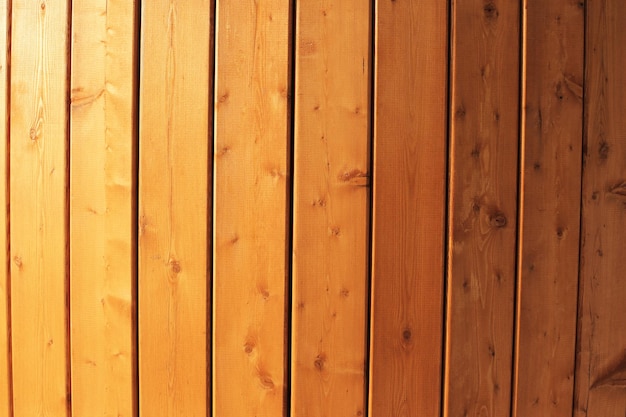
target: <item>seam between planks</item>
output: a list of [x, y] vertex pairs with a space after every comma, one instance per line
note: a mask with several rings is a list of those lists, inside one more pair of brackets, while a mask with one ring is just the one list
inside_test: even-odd
[[68, 0], [67, 3], [66, 17], [67, 21], [66, 30], [66, 61], [65, 110], [65, 197], [65, 206], [64, 210], [65, 222], [65, 311], [66, 353], [66, 377], [66, 413], [67, 417], [72, 417], [72, 347], [71, 320], [71, 261], [70, 256], [71, 228], [71, 216], [70, 209], [71, 199], [70, 195], [71, 177], [71, 145], [70, 147], [72, 106], [71, 99], [72, 53], [72, 31], [73, 27], [72, 10], [72, 1]]
[[583, 66], [582, 89], [583, 93], [582, 106], [581, 144], [580, 169], [581, 180], [580, 183], [579, 216], [579, 234], [578, 257], [578, 279], [577, 294], [575, 342], [574, 357], [573, 387], [572, 404], [572, 417], [576, 416], [577, 412], [577, 400], [578, 395], [577, 384], [580, 357], [579, 353], [581, 348], [580, 343], [582, 321], [580, 319], [583, 307], [582, 301], [583, 271], [582, 264], [583, 242], [584, 236], [583, 232], [584, 216], [583, 206], [585, 173], [585, 163], [587, 144], [587, 111], [586, 88], [587, 75], [588, 21], [588, 6], [587, 1], [584, 1], [583, 34]]

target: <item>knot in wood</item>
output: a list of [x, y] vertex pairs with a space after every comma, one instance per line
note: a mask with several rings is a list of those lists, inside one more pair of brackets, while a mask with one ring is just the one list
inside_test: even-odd
[[506, 217], [503, 213], [499, 212], [497, 213], [496, 213], [490, 217], [490, 225], [497, 228], [502, 228], [506, 226], [507, 224], [507, 219]]
[[405, 342], [410, 342], [410, 341], [412, 337], [412, 333], [410, 329], [405, 329], [402, 334], [402, 337]]
[[322, 353], [318, 355], [314, 361], [314, 365], [315, 369], [319, 372], [321, 372], [324, 370], [326, 359], [325, 355]]
[[179, 274], [182, 270], [182, 268], [179, 262], [175, 260], [171, 259], [168, 263], [170, 271], [174, 274]]
[[496, 6], [493, 2], [488, 2], [488, 3], [484, 5], [483, 9], [485, 18], [490, 19], [488, 20], [493, 20], [498, 18], [499, 14], [498, 10]]

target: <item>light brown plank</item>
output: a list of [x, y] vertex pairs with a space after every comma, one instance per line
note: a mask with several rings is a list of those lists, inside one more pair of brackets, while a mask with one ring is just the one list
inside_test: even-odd
[[206, 416], [208, 407], [207, 354], [207, 316], [210, 306], [208, 298], [209, 204], [211, 120], [209, 115], [211, 91], [210, 39], [212, 16], [211, 2], [207, 0], [156, 0], [142, 3], [141, 36], [139, 183], [139, 263], [138, 291], [139, 339], [139, 406], [141, 415], [175, 417]]
[[69, 415], [67, 340], [66, 286], [66, 241], [67, 127], [68, 1], [36, 1], [14, 0], [12, 6], [10, 157], [11, 296], [14, 415], [60, 417]]
[[626, 3], [606, 0], [590, 0], [586, 2], [587, 14], [587, 33], [585, 91], [585, 132], [582, 201], [581, 262], [579, 320], [575, 397], [575, 417], [622, 417], [626, 409], [626, 321], [626, 282], [623, 278], [626, 267], [626, 240], [623, 235], [626, 228], [626, 116], [626, 96], [623, 89], [626, 84], [626, 52], [624, 48], [626, 38], [623, 23], [626, 13]]
[[448, 12], [446, 2], [431, 0], [391, 1], [377, 1], [376, 17], [374, 155], [373, 246], [373, 283], [371, 327], [370, 400], [371, 417], [396, 416], [436, 417], [440, 415], [442, 355], [445, 188], [446, 145], [447, 59]]
[[539, 416], [568, 417], [572, 415], [577, 307], [581, 169], [584, 26], [584, 6], [580, 1], [564, 0], [547, 0], [540, 3], [529, 1], [525, 6], [524, 84], [522, 145], [521, 212], [518, 271], [517, 338], [513, 416]]
[[450, 211], [448, 253], [448, 301], [444, 415], [451, 417], [468, 415], [504, 417], [510, 415], [513, 342], [516, 244], [519, 80], [519, 31], [520, 9], [517, 1], [456, 1], [452, 11], [451, 129], [450, 160]]
[[7, 262], [8, 240], [7, 194], [8, 190], [7, 154], [8, 148], [8, 122], [9, 118], [8, 107], [8, 75], [7, 60], [9, 51], [7, 49], [7, 39], [10, 15], [10, 3], [5, 0], [0, 0], [0, 52], [0, 173], [1, 177], [0, 184], [0, 417], [7, 417], [11, 415], [10, 374], [9, 337], [10, 328], [9, 317], [9, 286]]
[[288, 146], [289, 41], [290, 1], [283, 0], [218, 1], [216, 52], [216, 105], [214, 239], [214, 278], [213, 415], [225, 417], [276, 417], [284, 415], [286, 347], [286, 296], [285, 289], [288, 266], [287, 240], [288, 234], [287, 187], [289, 183]]
[[133, 321], [135, 316], [134, 283], [134, 173], [134, 79], [135, 7], [133, 1], [87, 0], [72, 4], [72, 55], [70, 133], [70, 279], [72, 417], [103, 415], [133, 417], [136, 404], [134, 396], [136, 353]]
[[291, 416], [357, 416], [365, 414], [365, 380], [367, 323], [369, 183], [370, 2], [361, 0], [303, 2], [297, 7], [296, 30], [294, 184], [294, 205], [292, 376]]

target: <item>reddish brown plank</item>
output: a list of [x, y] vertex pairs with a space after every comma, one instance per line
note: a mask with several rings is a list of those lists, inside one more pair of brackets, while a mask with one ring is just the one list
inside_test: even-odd
[[438, 417], [440, 412], [441, 396], [441, 370], [445, 193], [448, 12], [446, 2], [435, 0], [385, 1], [377, 1], [376, 16], [374, 154], [374, 167], [372, 283], [370, 415], [374, 417], [401, 416]]
[[623, 417], [626, 410], [626, 305], [626, 282], [623, 278], [626, 269], [626, 173], [626, 96], [623, 89], [626, 84], [626, 49], [626, 32], [623, 25], [626, 14], [626, 3], [622, 1], [602, 0], [588, 0], [586, 4], [587, 15], [586, 21], [585, 130], [582, 200], [581, 259], [578, 340], [575, 397], [575, 417]]
[[522, 417], [531, 415], [561, 417], [572, 416], [577, 304], [581, 169], [583, 53], [584, 49], [584, 9], [579, 1], [563, 0], [547, 0], [540, 3], [526, 2], [524, 61], [525, 70], [523, 107], [521, 203], [518, 275], [517, 347], [513, 415]]

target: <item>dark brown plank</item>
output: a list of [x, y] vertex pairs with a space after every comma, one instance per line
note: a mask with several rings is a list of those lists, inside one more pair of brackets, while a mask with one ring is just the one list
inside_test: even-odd
[[517, 1], [496, 1], [470, 0], [455, 3], [452, 11], [451, 130], [449, 242], [446, 389], [444, 408], [446, 416], [508, 416], [510, 412], [516, 243], [519, 81], [519, 31], [520, 9]]

